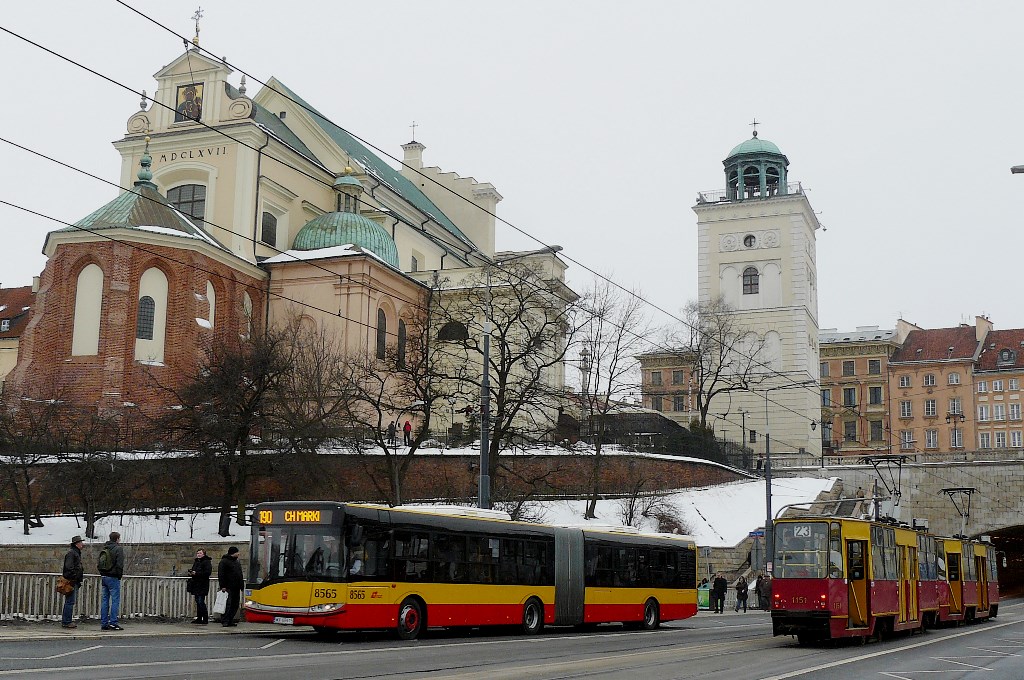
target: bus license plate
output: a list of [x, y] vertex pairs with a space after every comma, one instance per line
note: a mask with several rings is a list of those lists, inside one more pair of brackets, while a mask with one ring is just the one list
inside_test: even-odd
[[279, 624], [294, 625], [294, 617], [273, 617], [273, 624]]

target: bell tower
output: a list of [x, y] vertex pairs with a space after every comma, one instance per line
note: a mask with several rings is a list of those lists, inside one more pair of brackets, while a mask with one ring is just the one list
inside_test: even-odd
[[[763, 451], [763, 432], [771, 431], [772, 453], [805, 451], [820, 456], [820, 434], [810, 427], [820, 416], [820, 397], [816, 385], [819, 376], [816, 250], [816, 231], [820, 226], [800, 184], [788, 181], [789, 160], [775, 144], [758, 136], [756, 129], [751, 137], [733, 148], [724, 161], [725, 191], [701, 192], [693, 209], [698, 217], [698, 297], [703, 304], [720, 297], [732, 308], [736, 324], [764, 341], [758, 360], [766, 365], [753, 391], [738, 391], [719, 396], [711, 406], [711, 412], [729, 414], [726, 419], [740, 421], [740, 409], [747, 411], [747, 427], [761, 432], [755, 444], [748, 443], [756, 452]], [[801, 382], [801, 387], [786, 387]]]

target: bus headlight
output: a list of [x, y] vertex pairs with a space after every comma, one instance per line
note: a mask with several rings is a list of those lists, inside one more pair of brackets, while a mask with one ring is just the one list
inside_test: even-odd
[[309, 608], [309, 613], [330, 613], [341, 609], [345, 606], [344, 603], [326, 603], [315, 605]]

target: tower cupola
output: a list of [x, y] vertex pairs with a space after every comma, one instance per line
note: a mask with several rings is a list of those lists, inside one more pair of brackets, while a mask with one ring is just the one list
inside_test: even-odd
[[789, 161], [774, 143], [759, 138], [755, 128], [751, 138], [734, 147], [723, 163], [725, 170], [727, 199], [732, 200], [760, 199], [787, 194], [787, 172]]

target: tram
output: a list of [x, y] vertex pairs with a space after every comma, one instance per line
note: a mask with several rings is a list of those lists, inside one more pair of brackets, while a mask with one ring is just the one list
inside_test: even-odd
[[900, 631], [916, 632], [947, 622], [967, 622], [995, 616], [998, 610], [998, 587], [994, 546], [983, 541], [933, 536], [925, 527], [846, 517], [808, 516], [776, 520], [774, 568], [771, 609], [774, 635], [795, 635], [801, 644], [827, 639], [881, 637]]
[[646, 534], [624, 527], [602, 529], [558, 526], [510, 521], [507, 514], [473, 508], [428, 506], [413, 508], [327, 502], [275, 502], [256, 505], [252, 530], [249, 569], [243, 610], [247, 621], [311, 627], [324, 634], [339, 630], [388, 629], [402, 639], [414, 639], [427, 627], [469, 627], [513, 624], [529, 635], [548, 625], [587, 625], [620, 621], [630, 628], [654, 629], [662, 622], [690, 617], [697, 613], [697, 549], [692, 537], [670, 534]]

